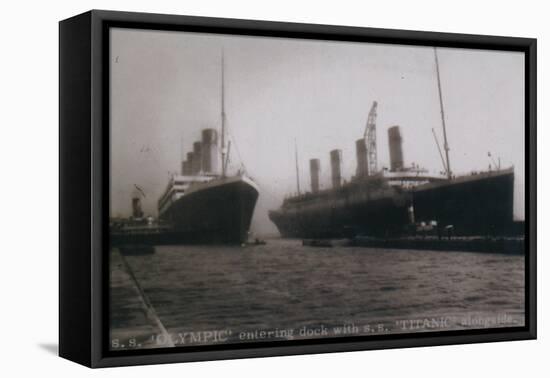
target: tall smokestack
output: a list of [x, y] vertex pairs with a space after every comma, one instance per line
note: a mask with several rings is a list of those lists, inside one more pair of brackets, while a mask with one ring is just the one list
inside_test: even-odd
[[333, 188], [337, 188], [341, 187], [342, 181], [341, 171], [342, 161], [342, 150], [336, 149], [330, 152], [331, 167], [332, 173], [332, 184]]
[[356, 176], [359, 177], [367, 176], [369, 174], [368, 169], [368, 162], [366, 142], [365, 138], [362, 138], [356, 141], [356, 153], [357, 165]]
[[143, 216], [143, 212], [141, 206], [141, 200], [139, 196], [140, 195], [134, 195], [132, 198], [132, 214], [133, 218], [142, 218]]
[[188, 152], [187, 155], [187, 175], [193, 175], [193, 169], [194, 153], [192, 152]]
[[404, 165], [402, 147], [402, 138], [400, 132], [399, 126], [393, 126], [388, 129], [389, 150], [390, 154], [390, 171], [399, 171], [403, 169]]
[[[193, 159], [192, 152], [190, 156], [188, 153], [188, 160], [184, 161], [182, 164], [182, 175], [193, 175], [192, 171], [192, 157]], [[191, 160], [189, 160], [190, 158]]]
[[202, 145], [200, 141], [196, 141], [198, 142], [193, 143], [193, 161], [192, 168], [193, 174], [197, 174], [201, 171], [202, 167]]
[[187, 175], [187, 168], [188, 164], [187, 161], [182, 161], [181, 166], [181, 175]]
[[319, 186], [320, 164], [320, 160], [318, 159], [310, 159], [310, 165], [311, 185], [311, 189], [313, 193], [317, 193], [319, 190]]
[[202, 129], [202, 168], [203, 172], [208, 173], [218, 173], [218, 135], [216, 129]]

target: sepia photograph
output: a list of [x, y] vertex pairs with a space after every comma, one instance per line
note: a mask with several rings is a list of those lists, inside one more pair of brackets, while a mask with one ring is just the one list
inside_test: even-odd
[[333, 339], [526, 327], [526, 127], [525, 52], [225, 34], [113, 27], [109, 29], [108, 73], [109, 173], [108, 327], [110, 352], [149, 349]]

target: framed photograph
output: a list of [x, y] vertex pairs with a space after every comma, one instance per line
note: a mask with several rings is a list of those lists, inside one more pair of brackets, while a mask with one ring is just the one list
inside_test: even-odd
[[513, 340], [536, 339], [536, 39], [192, 17], [93, 10], [60, 22], [60, 356], [91, 367], [99, 367]]

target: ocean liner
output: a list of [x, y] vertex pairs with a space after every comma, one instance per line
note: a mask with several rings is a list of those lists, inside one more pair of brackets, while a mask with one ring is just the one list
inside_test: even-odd
[[[252, 217], [259, 193], [258, 187], [250, 177], [240, 170], [234, 175], [228, 175], [230, 143], [226, 147], [224, 60], [222, 54], [221, 85], [221, 152], [218, 147], [218, 134], [216, 129], [202, 129], [201, 141], [193, 143], [193, 151], [187, 153], [186, 160], [182, 162], [181, 174], [172, 176], [165, 190], [158, 201], [159, 220], [171, 225], [173, 233], [178, 234], [178, 240], [191, 243], [228, 243], [243, 244], [247, 239]], [[221, 174], [218, 167], [221, 163]]]
[[311, 191], [285, 198], [280, 209], [269, 211], [269, 217], [283, 237], [312, 238], [332, 238], [361, 236], [384, 237], [407, 235], [423, 227], [431, 227], [439, 233], [452, 233], [456, 235], [503, 235], [509, 233], [513, 226], [513, 206], [514, 174], [513, 167], [502, 169], [498, 163], [485, 172], [473, 172], [467, 175], [455, 176], [452, 172], [450, 166], [437, 54], [434, 48], [444, 143], [444, 154], [434, 131], [434, 136], [444, 168], [444, 173], [440, 175], [429, 175], [427, 171], [416, 166], [406, 167], [403, 160], [401, 132], [399, 126], [389, 127], [388, 132], [390, 159], [390, 168], [377, 170], [376, 133], [376, 115], [377, 105], [375, 101], [369, 113], [363, 138], [356, 141], [357, 172], [349, 182], [344, 183], [341, 174], [341, 150], [330, 151], [332, 189], [319, 190], [320, 159], [310, 159]]

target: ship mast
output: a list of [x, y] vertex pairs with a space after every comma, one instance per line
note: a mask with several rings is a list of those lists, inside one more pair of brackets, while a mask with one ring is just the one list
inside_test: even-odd
[[222, 48], [221, 65], [221, 146], [222, 168], [222, 177], [226, 177], [226, 156], [225, 133], [225, 121], [226, 117], [225, 110], [225, 94], [224, 71], [225, 71], [224, 64], [224, 51]]
[[449, 155], [449, 147], [447, 138], [446, 129], [444, 110], [442, 96], [441, 84], [439, 66], [437, 51], [437, 49], [434, 45], [434, 51], [436, 68], [438, 91], [439, 97], [441, 118], [443, 131], [444, 147], [445, 154], [446, 160], [446, 168], [448, 180], [452, 178]]
[[295, 140], [295, 155], [296, 173], [297, 191], [299, 195], [301, 193], [300, 188], [299, 168], [298, 163], [298, 153], [296, 139]]

